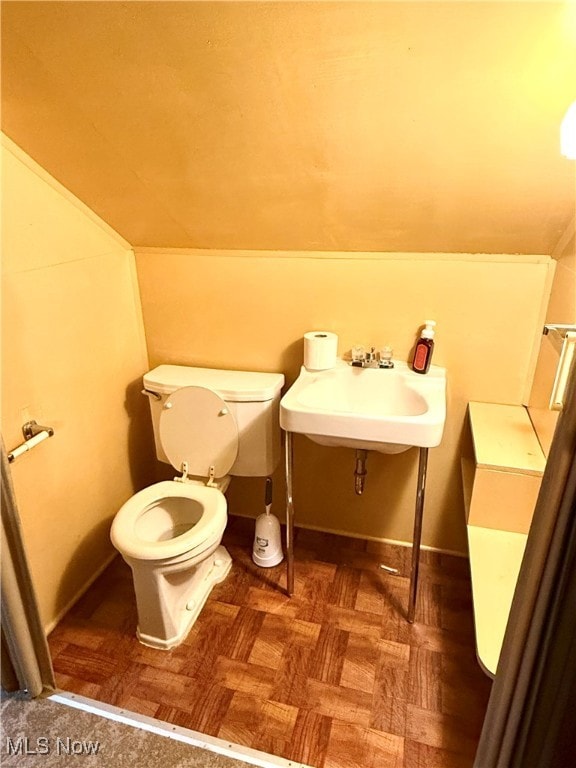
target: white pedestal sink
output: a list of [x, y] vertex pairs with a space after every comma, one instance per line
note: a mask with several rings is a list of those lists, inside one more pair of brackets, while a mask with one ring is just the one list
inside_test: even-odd
[[356, 368], [339, 359], [335, 368], [323, 371], [309, 371], [303, 366], [297, 380], [282, 399], [280, 406], [280, 425], [287, 431], [305, 434], [315, 442], [326, 445], [351, 447], [388, 453], [397, 453], [413, 447], [435, 447], [441, 442], [446, 415], [446, 370], [433, 365], [426, 375], [414, 373], [405, 362], [396, 362], [393, 369]]
[[287, 538], [287, 592], [293, 594], [294, 584], [293, 526], [294, 520], [292, 485], [293, 450], [292, 433], [300, 433], [323, 445], [349, 447], [359, 450], [374, 450], [385, 453], [399, 453], [415, 446], [420, 450], [418, 473], [409, 600], [407, 618], [412, 624], [415, 612], [428, 450], [441, 442], [446, 416], [446, 369], [432, 365], [427, 374], [417, 374], [405, 363], [395, 361], [394, 368], [356, 368], [339, 359], [334, 368], [323, 371], [310, 371], [303, 367], [297, 380], [282, 399], [280, 405], [280, 425], [286, 432]]

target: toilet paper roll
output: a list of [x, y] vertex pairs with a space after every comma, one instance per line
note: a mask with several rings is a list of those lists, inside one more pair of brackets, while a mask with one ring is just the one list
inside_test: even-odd
[[338, 335], [327, 331], [313, 331], [304, 334], [304, 366], [310, 370], [325, 370], [334, 367], [337, 357]]

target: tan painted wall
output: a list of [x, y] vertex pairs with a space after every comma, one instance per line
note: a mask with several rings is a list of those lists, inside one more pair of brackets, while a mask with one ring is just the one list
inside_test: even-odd
[[[552, 440], [559, 412], [549, 410], [548, 405], [559, 358], [558, 354], [547, 337], [542, 336], [538, 360], [529, 405], [529, 412], [544, 451], [547, 455]], [[575, 223], [573, 221], [559, 250], [550, 300], [545, 321], [552, 323], [576, 324], [576, 241], [574, 233]]]
[[2, 119], [5, 132], [135, 246], [252, 249], [522, 253], [550, 253], [574, 210], [573, 168], [558, 153], [558, 125], [574, 96], [574, 3], [556, 2], [370, 1], [217, 2], [6, 2], [2, 8]]
[[[302, 335], [318, 327], [339, 333], [341, 354], [356, 343], [394, 346], [397, 358], [408, 359], [419, 327], [427, 317], [438, 321], [434, 362], [448, 367], [448, 416], [443, 444], [430, 452], [428, 484], [423, 540], [426, 545], [462, 552], [466, 551], [459, 464], [461, 434], [468, 400], [518, 404], [524, 402], [552, 278], [553, 262], [549, 257], [336, 253], [236, 252], [136, 249], [136, 259], [150, 364], [173, 363], [285, 372], [289, 384], [296, 378], [302, 359]], [[366, 494], [360, 498], [353, 495], [353, 451], [320, 447], [302, 437], [295, 444], [295, 498], [297, 523], [370, 537], [411, 541], [417, 454], [415, 450], [396, 456], [369, 455]], [[253, 516], [263, 510], [261, 481], [235, 479], [228, 494], [231, 512]], [[279, 471], [275, 499], [276, 512], [283, 514], [282, 479]]]
[[56, 435], [13, 463], [12, 473], [34, 582], [45, 627], [49, 628], [113, 554], [108, 535], [111, 518], [123, 501], [145, 482], [149, 441], [145, 399], [139, 395], [141, 375], [147, 365], [140, 306], [136, 288], [132, 250], [122, 240], [7, 140], [2, 147], [2, 226], [3, 268], [2, 291], [2, 433], [8, 451], [22, 441], [21, 425], [30, 418], [53, 427]]
[[[12, 466], [30, 563], [45, 626], [49, 628], [113, 554], [107, 535], [112, 515], [130, 494], [153, 479], [152, 444], [146, 400], [139, 395], [142, 374], [148, 367], [131, 247], [11, 143], [5, 140], [2, 152], [3, 294], [3, 363], [2, 432], [8, 449], [21, 442], [21, 424], [31, 417], [54, 427], [56, 435]], [[546, 257], [340, 253], [139, 250], [136, 254], [150, 363], [171, 362], [285, 372], [289, 384], [296, 378], [302, 357], [302, 334], [318, 326], [339, 332], [341, 354], [355, 343], [393, 344], [397, 358], [408, 358], [420, 323], [429, 316], [439, 321], [434, 362], [449, 368], [449, 415], [443, 444], [431, 452], [423, 543], [453, 551], [465, 551], [459, 472], [460, 437], [468, 400], [520, 403], [524, 400], [554, 264]], [[352, 484], [353, 452], [319, 447], [303, 438], [296, 441], [296, 509], [297, 523], [370, 537], [410, 541], [415, 487], [416, 450], [397, 456], [370, 455], [366, 496], [355, 497]], [[253, 516], [262, 510], [262, 482], [235, 479], [228, 496], [231, 512]], [[282, 516], [283, 484], [281, 470], [277, 473], [275, 511]], [[559, 273], [574, 276], [573, 252], [559, 262]]]

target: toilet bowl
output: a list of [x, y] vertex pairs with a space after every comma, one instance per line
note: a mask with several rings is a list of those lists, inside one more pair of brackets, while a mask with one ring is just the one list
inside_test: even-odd
[[[227, 520], [227, 505], [224, 493], [234, 472], [248, 476], [271, 473], [277, 463], [279, 452], [278, 408], [283, 375], [196, 369], [183, 366], [161, 366], [144, 377], [145, 394], [149, 395], [158, 458], [171, 463], [182, 475], [173, 480], [158, 482], [136, 493], [117, 512], [111, 528], [111, 541], [132, 570], [138, 617], [137, 638], [146, 645], [166, 651], [184, 641], [215, 584], [225, 579], [232, 565], [231, 557], [221, 543]], [[226, 399], [215, 388], [224, 383]], [[240, 452], [240, 434], [244, 436]]]
[[221, 490], [195, 482], [163, 481], [142, 490], [129, 499], [117, 513], [111, 529], [112, 542], [132, 569], [138, 614], [137, 637], [143, 644], [160, 649], [170, 649], [183, 641], [201, 610], [214, 585], [225, 579], [231, 567], [232, 561], [227, 551], [220, 544], [227, 522], [226, 501]]

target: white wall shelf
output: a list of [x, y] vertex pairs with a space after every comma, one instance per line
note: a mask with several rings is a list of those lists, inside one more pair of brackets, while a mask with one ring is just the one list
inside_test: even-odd
[[471, 451], [462, 457], [462, 469], [472, 585], [477, 654], [480, 665], [489, 676], [495, 675], [508, 617], [536, 501], [546, 461], [526, 409], [522, 406], [485, 403], [470, 403], [468, 411], [471, 436]]

